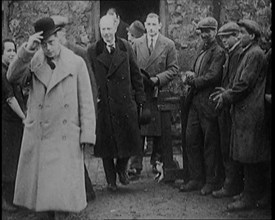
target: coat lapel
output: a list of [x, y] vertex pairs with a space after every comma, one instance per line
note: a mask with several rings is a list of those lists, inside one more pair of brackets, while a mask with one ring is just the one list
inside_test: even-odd
[[149, 54], [149, 50], [147, 44], [146, 35], [145, 35], [141, 38], [143, 38], [142, 41], [140, 41], [139, 45], [140, 53], [146, 62], [147, 60], [148, 62]]
[[113, 74], [116, 70], [121, 64], [122, 63], [126, 60], [126, 53], [122, 51], [121, 51], [119, 47], [117, 47], [113, 55], [112, 62], [111, 62], [107, 76], [108, 77]]
[[51, 79], [46, 93], [48, 93], [58, 84], [69, 75], [71, 75], [73, 74], [74, 66], [72, 66], [73, 62], [75, 65], [75, 62], [72, 57], [69, 53], [70, 51], [65, 48], [62, 48], [61, 50], [60, 57], [57, 63], [56, 62], [56, 67], [53, 71]]
[[32, 62], [32, 66], [31, 69], [34, 74], [39, 81], [47, 88], [52, 75], [52, 71], [46, 61], [46, 59], [43, 53], [42, 48], [41, 50], [37, 52], [37, 56], [36, 54], [35, 57]]
[[149, 67], [155, 60], [156, 59], [157, 59], [164, 50], [165, 46], [166, 48], [166, 44], [162, 39], [162, 37], [160, 33], [156, 42], [156, 44], [152, 53], [149, 57], [148, 61], [145, 67], [145, 69]]

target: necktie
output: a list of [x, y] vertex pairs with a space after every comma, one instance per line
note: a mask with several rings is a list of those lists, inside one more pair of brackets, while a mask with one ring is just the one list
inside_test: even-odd
[[110, 50], [110, 54], [112, 54], [116, 51], [115, 50], [113, 43], [112, 45], [108, 45], [108, 46]]
[[149, 46], [149, 54], [151, 55], [153, 51], [153, 38], [151, 38], [151, 42]]
[[52, 70], [55, 69], [56, 66], [52, 60], [53, 60], [53, 57], [46, 57], [47, 62], [50, 67]]

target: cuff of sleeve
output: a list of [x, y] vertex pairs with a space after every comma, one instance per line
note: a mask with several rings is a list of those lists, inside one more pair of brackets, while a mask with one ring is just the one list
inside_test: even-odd
[[20, 59], [25, 63], [26, 63], [30, 62], [32, 58], [36, 52], [37, 51], [33, 51], [29, 50], [26, 48], [27, 44], [28, 43], [23, 43], [23, 44], [18, 51], [18, 55], [17, 53], [19, 59]]
[[95, 144], [96, 140], [96, 135], [91, 133], [87, 134], [88, 133], [81, 133], [80, 140], [81, 145], [82, 143], [86, 143]]

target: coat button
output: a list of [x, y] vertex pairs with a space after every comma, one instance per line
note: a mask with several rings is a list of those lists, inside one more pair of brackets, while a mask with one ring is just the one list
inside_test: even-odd
[[66, 140], [66, 136], [64, 136], [66, 135], [62, 136], [62, 140]]
[[66, 118], [64, 121], [63, 119], [63, 121], [64, 126], [67, 122]]
[[44, 107], [42, 106], [44, 105], [40, 104], [38, 105], [39, 109], [42, 109]]
[[65, 104], [64, 107], [67, 108], [70, 106], [67, 104]]

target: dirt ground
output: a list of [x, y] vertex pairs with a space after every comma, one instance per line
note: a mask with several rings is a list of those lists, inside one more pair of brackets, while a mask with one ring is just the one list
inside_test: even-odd
[[[225, 211], [225, 207], [231, 200], [231, 198], [221, 199], [214, 199], [211, 195], [207, 196], [201, 196], [198, 191], [186, 193], [179, 193], [178, 187], [182, 180], [177, 180], [174, 184], [156, 183], [154, 179], [155, 174], [151, 173], [150, 157], [146, 156], [143, 161], [144, 167], [139, 180], [132, 181], [129, 185], [125, 186], [118, 184], [119, 188], [118, 192], [112, 193], [106, 190], [106, 183], [101, 160], [97, 158], [86, 158], [86, 164], [95, 189], [96, 197], [94, 201], [88, 203], [88, 207], [80, 213], [71, 215], [65, 218], [69, 220], [108, 219], [195, 219], [271, 219], [271, 208], [262, 210], [254, 210], [231, 213]], [[36, 213], [26, 210], [20, 210], [14, 213], [9, 213], [2, 211], [2, 220], [46, 220], [45, 213]], [[182, 162], [180, 154], [174, 156], [181, 166]]]

